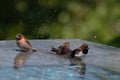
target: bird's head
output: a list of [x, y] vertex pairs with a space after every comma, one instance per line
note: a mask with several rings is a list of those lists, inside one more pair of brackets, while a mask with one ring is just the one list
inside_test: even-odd
[[70, 45], [69, 42], [67, 42], [67, 41], [63, 43], [64, 48], [69, 48]]
[[24, 38], [23, 34], [20, 33], [16, 35], [16, 39], [19, 40], [23, 39]]
[[88, 48], [89, 50], [88, 44], [85, 43], [83, 44], [78, 48], [85, 54], [89, 53], [88, 52]]

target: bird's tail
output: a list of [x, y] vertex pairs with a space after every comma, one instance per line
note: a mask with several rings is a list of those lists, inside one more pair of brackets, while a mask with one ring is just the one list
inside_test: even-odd
[[58, 49], [57, 49], [53, 47], [51, 50], [52, 51], [58, 53]]
[[32, 48], [32, 51], [34, 52], [38, 51], [34, 48]]

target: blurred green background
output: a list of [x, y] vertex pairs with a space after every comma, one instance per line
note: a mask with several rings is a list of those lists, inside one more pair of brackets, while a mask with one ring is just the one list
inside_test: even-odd
[[15, 39], [15, 35], [19, 33], [23, 33], [27, 38], [32, 39], [79, 39], [91, 41], [100, 43], [113, 46], [120, 47], [120, 0], [0, 0], [0, 40], [11, 40]]

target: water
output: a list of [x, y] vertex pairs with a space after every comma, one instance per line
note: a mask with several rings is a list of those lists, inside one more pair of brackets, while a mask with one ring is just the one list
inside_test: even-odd
[[84, 74], [83, 75], [81, 71], [80, 73], [77, 69], [79, 69], [78, 66], [59, 66], [55, 65], [51, 66], [53, 65], [49, 66], [48, 65], [44, 66], [27, 66], [27, 65], [21, 68], [22, 69], [17, 69], [17, 70], [13, 68], [9, 67], [4, 67], [0, 68], [0, 79], [3, 80], [9, 80], [7, 79], [12, 80], [116, 80], [120, 79], [120, 74], [118, 73], [113, 72], [97, 67], [91, 65], [87, 65], [86, 69]]
[[[29, 52], [29, 53], [24, 52], [16, 51], [18, 49], [15, 43], [15, 41], [1, 41], [0, 44], [0, 80], [119, 80], [120, 78], [119, 62], [118, 61], [120, 60], [118, 57], [119, 54], [116, 54], [120, 51], [118, 48], [110, 47], [98, 44], [89, 43], [90, 47], [89, 55], [83, 60], [83, 63], [87, 65], [70, 65], [70, 61], [67, 59], [55, 56], [55, 55], [50, 52], [51, 47], [55, 46], [56, 47], [64, 41], [64, 40], [56, 40], [44, 41], [45, 40], [39, 41], [39, 40], [37, 41], [31, 41], [32, 45], [37, 47], [37, 52], [33, 53]], [[79, 42], [81, 44], [82, 42], [78, 40], [69, 40], [73, 46], [72, 47], [74, 49]], [[111, 61], [113, 63], [108, 63]], [[114, 54], [114, 55], [112, 54], [113, 52]], [[99, 58], [98, 56], [99, 54]], [[107, 66], [106, 64], [107, 62]]]

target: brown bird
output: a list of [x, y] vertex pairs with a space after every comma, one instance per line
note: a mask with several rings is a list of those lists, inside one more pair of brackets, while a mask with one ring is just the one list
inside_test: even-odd
[[21, 51], [27, 51], [31, 50], [34, 51], [38, 51], [34, 48], [33, 48], [29, 41], [30, 40], [27, 40], [23, 34], [20, 33], [16, 35], [17, 40], [16, 41], [17, 44]]
[[75, 49], [71, 52], [70, 58], [75, 58], [76, 57], [80, 59], [85, 56], [87, 55], [88, 51], [89, 47], [88, 49], [88, 44], [84, 43], [85, 44], [82, 44], [79, 48]]
[[63, 55], [65, 55], [71, 53], [71, 49], [69, 49], [70, 44], [68, 43], [70, 42], [64, 42], [63, 45], [62, 45], [57, 48], [55, 48], [53, 47], [51, 51], [56, 52], [56, 54]]

